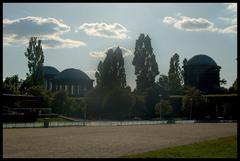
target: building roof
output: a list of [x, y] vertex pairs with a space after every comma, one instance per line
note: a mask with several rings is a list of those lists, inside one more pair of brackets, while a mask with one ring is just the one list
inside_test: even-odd
[[59, 73], [55, 78], [56, 81], [65, 80], [85, 80], [89, 81], [92, 80], [88, 77], [87, 73], [86, 75], [83, 71], [77, 69], [71, 68], [67, 69], [66, 69]]
[[43, 67], [44, 69], [44, 75], [57, 75], [59, 72], [57, 69], [51, 66], [45, 66]]
[[210, 57], [206, 55], [202, 55], [203, 54], [199, 55], [196, 55], [192, 57], [192, 58], [188, 60], [187, 65], [208, 65], [217, 66], [216, 62]]

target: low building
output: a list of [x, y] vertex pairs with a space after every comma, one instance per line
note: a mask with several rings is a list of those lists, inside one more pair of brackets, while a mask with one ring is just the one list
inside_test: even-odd
[[65, 90], [68, 94], [68, 95], [76, 97], [80, 97], [85, 95], [87, 91], [93, 88], [93, 81], [95, 80], [90, 79], [87, 74], [80, 70], [72, 68], [66, 69], [61, 72], [58, 72], [58, 70], [56, 68], [48, 66], [45, 66], [44, 69], [44, 85], [45, 89], [52, 91], [54, 91]]

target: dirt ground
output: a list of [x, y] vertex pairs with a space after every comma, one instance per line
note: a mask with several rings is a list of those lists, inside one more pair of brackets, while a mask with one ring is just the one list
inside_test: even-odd
[[112, 158], [124, 156], [130, 154], [138, 153], [174, 146], [186, 144], [209, 139], [213, 139], [226, 136], [237, 135], [237, 123], [195, 123], [193, 124], [173, 124], [151, 125], [125, 126], [86, 127], [70, 127], [48, 128], [3, 129], [3, 157], [6, 158]]

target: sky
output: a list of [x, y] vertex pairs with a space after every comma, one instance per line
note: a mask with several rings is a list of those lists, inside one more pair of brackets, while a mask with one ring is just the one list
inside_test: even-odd
[[82, 70], [91, 78], [95, 80], [95, 73], [98, 63], [105, 58], [105, 52], [109, 49], [119, 47], [123, 50], [127, 83], [133, 90], [136, 86], [134, 71], [134, 66], [132, 65], [133, 55], [135, 48], [135, 43], [141, 33], [143, 33], [151, 38], [152, 47], [158, 64], [160, 74], [167, 75], [169, 68], [169, 62], [171, 57], [176, 53], [179, 53], [181, 63], [185, 57], [189, 60], [193, 55], [204, 54], [209, 56], [214, 59], [217, 65], [221, 66], [220, 75], [220, 79], [225, 79], [228, 83], [222, 87], [229, 88], [237, 77], [237, 3], [3, 3], [3, 79], [17, 74], [21, 79], [25, 79], [28, 72], [27, 59], [24, 54], [28, 46], [28, 43], [31, 36], [36, 36], [41, 39], [45, 58], [44, 65], [56, 67], [60, 72], [68, 68], [73, 68]]

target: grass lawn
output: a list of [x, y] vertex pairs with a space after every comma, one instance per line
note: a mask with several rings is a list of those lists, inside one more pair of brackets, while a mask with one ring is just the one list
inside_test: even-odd
[[169, 148], [153, 151], [145, 152], [146, 153], [137, 154], [126, 156], [126, 158], [237, 158], [237, 136], [229, 136], [231, 137], [218, 138], [220, 139], [204, 141], [192, 144], [180, 146]]

